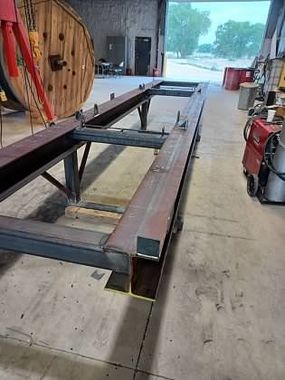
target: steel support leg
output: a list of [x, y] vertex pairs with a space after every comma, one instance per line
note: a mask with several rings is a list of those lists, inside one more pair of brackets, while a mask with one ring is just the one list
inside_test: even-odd
[[91, 142], [87, 142], [87, 144], [86, 144], [82, 159], [79, 171], [79, 179], [81, 183], [82, 179], [86, 165], [90, 150], [91, 146]]
[[64, 160], [65, 177], [66, 181], [66, 186], [68, 190], [68, 197], [70, 202], [74, 203], [78, 203], [80, 200], [80, 182], [78, 166], [78, 161], [77, 152], [74, 152], [66, 158]]
[[150, 105], [150, 100], [148, 100], [139, 107], [138, 110], [141, 122], [141, 128], [142, 130], [146, 130], [147, 128], [147, 123], [148, 113]]

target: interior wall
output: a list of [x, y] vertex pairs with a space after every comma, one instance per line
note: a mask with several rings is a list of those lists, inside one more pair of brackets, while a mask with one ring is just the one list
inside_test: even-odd
[[[164, 51], [164, 26], [161, 30], [161, 24], [163, 27], [165, 16], [166, 0], [71, 0], [67, 1], [80, 15], [86, 24], [94, 40], [96, 56], [96, 60], [107, 57], [107, 49], [106, 36], [127, 36], [127, 58], [126, 67], [131, 68], [134, 73], [135, 66], [135, 37], [150, 37], [152, 42], [151, 51], [150, 73], [151, 75], [157, 63], [161, 69], [161, 55]], [[160, 16], [163, 11], [163, 17]]]

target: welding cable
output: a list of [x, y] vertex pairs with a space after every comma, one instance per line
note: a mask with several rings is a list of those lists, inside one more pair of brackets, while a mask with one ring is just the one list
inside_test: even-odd
[[252, 116], [256, 116], [261, 114], [264, 109], [266, 109], [266, 107], [262, 104], [264, 103], [260, 103], [256, 105], [253, 108], [253, 112]]
[[[26, 23], [29, 35], [29, 44], [31, 56], [33, 57], [33, 61], [35, 61], [35, 55], [37, 56], [36, 63], [40, 60], [38, 59], [42, 57], [40, 52], [39, 55], [34, 52], [31, 40], [31, 34], [37, 34], [35, 31], [36, 27], [35, 14], [33, 3], [29, 0], [24, 0], [25, 5], [24, 6]], [[36, 91], [39, 105], [43, 105], [43, 101], [39, 98], [38, 91]], [[36, 76], [36, 69], [35, 65], [32, 65], [32, 67], [33, 75]], [[32, 95], [38, 109], [39, 110], [37, 102], [35, 100], [35, 95], [33, 92]], [[40, 78], [41, 84], [44, 89], [44, 85], [41, 76]], [[44, 120], [42, 113], [39, 111], [41, 115], [41, 119]], [[45, 120], [44, 123], [45, 127], [47, 127]], [[31, 88], [30, 82], [29, 84], [30, 88]], [[37, 43], [38, 45], [38, 41], [37, 39]]]
[[260, 116], [254, 113], [247, 121], [244, 128], [243, 132], [243, 136], [245, 141], [248, 141], [248, 138], [250, 131], [252, 125], [254, 120], [258, 118], [260, 118]]
[[274, 166], [273, 161], [274, 154], [273, 149], [273, 147], [277, 147], [279, 142], [279, 138], [280, 132], [278, 131], [279, 132], [272, 133], [268, 138], [265, 144], [264, 153], [264, 161], [269, 170], [278, 176], [281, 180], [285, 181], [285, 172], [281, 172], [277, 170]]
[[[23, 72], [25, 89], [27, 96], [28, 107], [30, 114], [30, 122], [32, 134], [34, 133], [33, 123], [32, 120], [31, 111], [30, 100], [28, 92], [30, 87], [30, 89], [31, 93], [34, 101], [43, 123], [46, 129], [47, 125], [44, 118], [39, 106], [35, 95], [30, 81], [29, 79], [28, 70], [24, 61], [23, 59], [23, 68], [24, 74]], [[34, 26], [35, 22], [32, 18], [30, 10], [31, 9], [26, 3], [26, 7], [24, 4], [25, 17], [28, 28]], [[18, 17], [16, 0], [14, 0], [14, 6], [16, 17], [16, 21], [19, 22]], [[32, 48], [30, 43], [31, 55], [32, 53]], [[33, 70], [35, 70], [35, 68], [33, 65]]]
[[247, 121], [244, 128], [243, 133], [244, 140], [247, 141], [250, 131], [252, 125], [254, 120], [258, 118], [263, 118], [262, 113], [267, 108], [262, 104], [258, 104], [252, 108], [249, 112], [252, 111], [252, 113], [248, 116], [250, 116]]
[[29, 28], [29, 25], [31, 25], [31, 16], [29, 7], [27, 5], [25, 0], [24, 1], [24, 11], [26, 22]]
[[36, 29], [35, 14], [34, 6], [32, 1], [30, 0], [29, 4], [30, 8], [31, 18], [31, 29], [34, 30]]
[[33, 121], [32, 117], [31, 110], [30, 96], [27, 83], [28, 81], [28, 77], [26, 65], [24, 63], [23, 68], [24, 66], [24, 80], [26, 93], [27, 99], [28, 110], [29, 110], [30, 123], [32, 135], [34, 134], [34, 130]]
[[23, 0], [24, 6], [24, 8], [27, 24], [29, 32], [31, 30], [35, 30], [35, 14], [33, 4], [31, 0]]
[[253, 122], [253, 118], [252, 117], [248, 119], [245, 125], [243, 132], [243, 136], [245, 141], [248, 141], [249, 132]]
[[26, 74], [27, 73], [26, 77], [28, 86], [31, 92], [34, 102], [39, 113], [43, 124], [45, 128], [47, 128], [47, 124], [44, 118], [42, 111], [39, 106], [37, 97], [36, 96], [33, 89], [29, 76], [27, 72], [27, 69], [25, 65]]
[[3, 123], [2, 110], [2, 106], [0, 103], [0, 148], [3, 148]]

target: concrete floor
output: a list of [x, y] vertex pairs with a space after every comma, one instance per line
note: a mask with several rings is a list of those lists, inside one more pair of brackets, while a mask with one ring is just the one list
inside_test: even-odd
[[[246, 195], [246, 183], [240, 163], [243, 149], [242, 130], [246, 114], [236, 110], [237, 93], [223, 91], [219, 86], [210, 86], [205, 110], [202, 135], [185, 204], [185, 228], [171, 246], [157, 301], [153, 304], [104, 291], [104, 286], [108, 278], [108, 272], [91, 268], [23, 255], [0, 253], [0, 379], [56, 379], [65, 380], [130, 379], [223, 380], [285, 380], [285, 276], [284, 233], [282, 225], [285, 215], [284, 207], [263, 206]], [[153, 159], [153, 152], [141, 149], [101, 146], [93, 147], [83, 186], [85, 198], [103, 195], [128, 200]], [[81, 223], [92, 229], [89, 224], [64, 217], [64, 198], [40, 177], [1, 204], [0, 213], [20, 217], [26, 217], [77, 226]], [[150, 128], [170, 127], [174, 122], [177, 108], [182, 108], [184, 100], [158, 99], [153, 101], [150, 117]], [[89, 102], [106, 100], [112, 90], [119, 94], [137, 85], [142, 79], [132, 78], [125, 81], [121, 79], [96, 80], [94, 95]], [[6, 124], [6, 143], [29, 132], [24, 117], [15, 115]], [[119, 125], [138, 126], [138, 118], [135, 112]], [[57, 165], [52, 172], [62, 179], [62, 165]]]

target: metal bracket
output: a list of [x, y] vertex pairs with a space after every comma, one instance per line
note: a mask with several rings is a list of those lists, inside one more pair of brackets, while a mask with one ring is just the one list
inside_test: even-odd
[[84, 127], [85, 125], [85, 116], [82, 109], [78, 111], [76, 111], [75, 116], [76, 120], [80, 121], [81, 123], [81, 127]]
[[68, 197], [69, 197], [69, 193], [68, 189], [57, 180], [57, 179], [47, 172], [45, 172], [40, 175], [44, 178], [58, 189]]
[[188, 119], [183, 120], [180, 124], [179, 122], [176, 126], [182, 129], [187, 130], [188, 128], [189, 123]]
[[176, 125], [179, 123], [180, 119], [180, 110], [178, 110], [177, 115], [176, 121]]
[[95, 103], [94, 105], [93, 112], [93, 116], [95, 116], [99, 114], [99, 109], [98, 104]]

